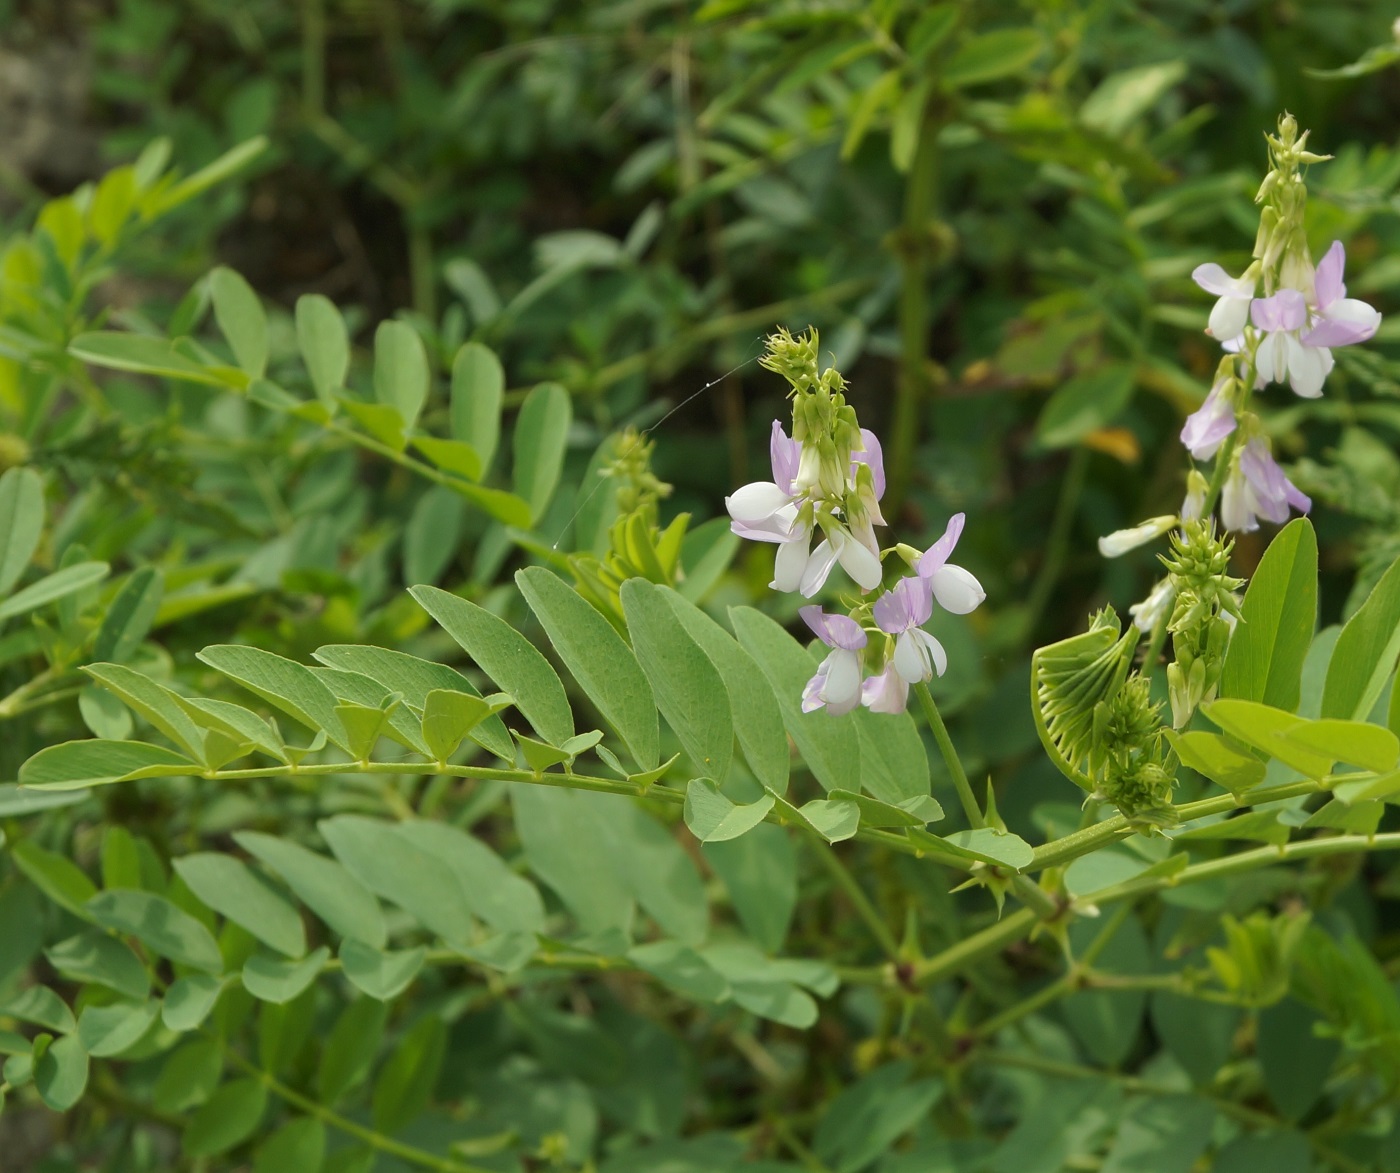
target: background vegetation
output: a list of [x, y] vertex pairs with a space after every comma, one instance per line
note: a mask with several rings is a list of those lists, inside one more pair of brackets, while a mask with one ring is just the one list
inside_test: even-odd
[[[41, 477], [43, 529], [14, 538], [35, 509], [27, 476], [0, 491], [0, 779], [47, 745], [165, 726], [77, 671], [93, 661], [121, 662], [183, 694], [242, 699], [199, 649], [244, 644], [306, 664], [325, 646], [367, 644], [464, 664], [405, 588], [436, 583], [550, 643], [510, 580], [525, 565], [606, 567], [612, 518], [640, 503], [667, 522], [688, 513], [683, 590], [712, 615], [751, 605], [791, 628], [797, 602], [767, 593], [771, 552], [729, 540], [723, 494], [757, 477], [784, 387], [754, 361], [772, 327], [816, 325], [866, 424], [886, 438], [887, 516], [905, 542], [926, 546], [958, 510], [970, 518], [959, 554], [989, 594], [976, 615], [934, 622], [953, 664], [933, 687], [973, 780], [989, 779], [1009, 828], [1040, 839], [1078, 826], [1078, 803], [1038, 745], [1025, 693], [1032, 648], [1073, 633], [1106, 601], [1124, 612], [1157, 578], [1150, 558], [1101, 560], [1096, 537], [1180, 504], [1180, 421], [1202, 401], [1218, 356], [1190, 270], [1211, 259], [1238, 273], [1253, 243], [1264, 133], [1287, 108], [1335, 160], [1310, 172], [1312, 252], [1346, 242], [1351, 290], [1388, 313], [1377, 343], [1340, 361], [1321, 401], [1270, 393], [1273, 444], [1316, 505], [1322, 634], [1351, 615], [1400, 552], [1400, 375], [1393, 315], [1400, 278], [1400, 102], [1389, 7], [1373, 2], [1006, 3], [458, 0], [0, 0], [0, 466]], [[232, 989], [182, 1032], [168, 1017], [94, 1046], [82, 1101], [64, 1116], [66, 1068], [6, 1069], [0, 1168], [165, 1170], [372, 1168], [667, 1170], [1192, 1169], [1400, 1168], [1391, 1107], [1400, 1062], [1400, 871], [1382, 855], [1277, 867], [1140, 902], [1069, 932], [1117, 977], [1000, 1020], [1061, 973], [1054, 934], [1012, 944], [959, 974], [879, 975], [930, 956], [998, 922], [985, 890], [952, 896], [953, 872], [861, 840], [829, 850], [775, 828], [700, 849], [661, 800], [624, 817], [588, 804], [529, 815], [504, 781], [334, 772], [322, 779], [156, 777], [69, 795], [0, 790], [0, 1050], [28, 1056], [34, 1027], [65, 1036], [66, 1010], [15, 1001], [44, 987], [98, 1010], [135, 995], [81, 951], [125, 921], [93, 919], [89, 898], [156, 893], [214, 934], [233, 965], [257, 954], [258, 927], [224, 910], [188, 858], [261, 859], [325, 918], [255, 836], [354, 856], [325, 821], [417, 817], [490, 845], [475, 882], [513, 893], [515, 910], [469, 909], [493, 928], [548, 930], [535, 956], [430, 954], [411, 985], [333, 973], [282, 1001]], [[635, 904], [665, 936], [708, 948], [734, 996], [706, 997], [672, 969], [623, 962], [607, 907]], [[1222, 947], [1221, 919], [1265, 912], [1275, 927], [1230, 1005], [1186, 1002], [1176, 981]], [[1336, 975], [1372, 1001], [1329, 1008], [1324, 976], [1295, 973], [1284, 921], [1307, 908], [1337, 943]], [[625, 428], [658, 425], [647, 478], [600, 475]], [[388, 932], [451, 939], [412, 896], [366, 885], [393, 904]], [[331, 306], [339, 306], [353, 346], [339, 372]], [[1268, 535], [1245, 536], [1236, 572], [1251, 573]], [[1304, 711], [1327, 666], [1303, 668]], [[474, 452], [417, 444], [414, 427]]]

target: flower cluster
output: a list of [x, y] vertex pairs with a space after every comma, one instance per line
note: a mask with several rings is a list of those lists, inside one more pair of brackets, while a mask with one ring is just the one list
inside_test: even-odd
[[[1301, 398], [1318, 398], [1334, 364], [1333, 349], [1369, 341], [1379, 328], [1382, 315], [1366, 302], [1346, 296], [1344, 246], [1336, 240], [1315, 267], [1306, 241], [1303, 166], [1329, 158], [1306, 150], [1307, 131], [1300, 132], [1292, 116], [1283, 116], [1276, 136], [1266, 136], [1272, 165], [1255, 200], [1263, 206], [1251, 265], [1237, 278], [1215, 263], [1198, 265], [1191, 276], [1200, 287], [1216, 297], [1205, 332], [1220, 341], [1225, 352], [1206, 400], [1185, 422], [1179, 438], [1195, 461], [1216, 461], [1209, 481], [1193, 468], [1179, 517], [1160, 517], [1100, 539], [1100, 551], [1109, 558], [1160, 537], [1183, 523], [1212, 514], [1218, 502], [1220, 523], [1226, 531], [1247, 532], [1257, 529], [1261, 519], [1280, 525], [1293, 509], [1307, 514], [1312, 502], [1288, 478], [1275, 459], [1261, 420], [1248, 407], [1251, 394], [1271, 384], [1286, 384]], [[1165, 583], [1133, 611], [1135, 621], [1145, 631], [1164, 615], [1172, 600]]]
[[733, 531], [741, 537], [778, 545], [772, 589], [813, 597], [838, 563], [862, 591], [862, 598], [844, 614], [827, 612], [819, 604], [802, 607], [799, 613], [820, 641], [831, 650], [803, 691], [802, 709], [840, 715], [863, 705], [877, 712], [898, 713], [906, 709], [910, 686], [944, 673], [948, 659], [940, 642], [922, 628], [932, 617], [934, 602], [953, 614], [969, 614], [986, 596], [973, 574], [948, 561], [963, 530], [964, 515], [952, 516], [944, 535], [924, 552], [900, 545], [896, 550], [915, 571], [875, 597], [866, 597], [883, 585], [882, 556], [873, 527], [886, 524], [878, 506], [886, 488], [881, 449], [875, 434], [859, 427], [854, 411], [844, 400], [844, 381], [834, 369], [817, 370], [817, 333], [813, 330], [796, 339], [784, 330], [769, 338], [763, 365], [787, 378], [793, 388], [793, 435], [789, 438], [780, 421], [773, 422], [770, 445], [773, 480], [747, 484], [725, 499]]

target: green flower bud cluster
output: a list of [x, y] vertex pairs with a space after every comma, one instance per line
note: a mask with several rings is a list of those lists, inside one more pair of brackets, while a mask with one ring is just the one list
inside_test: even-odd
[[1289, 993], [1294, 959], [1309, 925], [1309, 916], [1305, 913], [1286, 913], [1272, 916], [1264, 911], [1256, 911], [1242, 921], [1226, 914], [1222, 919], [1225, 948], [1209, 947], [1206, 952], [1212, 970], [1219, 983], [1242, 1003], [1254, 1007], [1264, 1007], [1278, 1002]]
[[844, 504], [848, 496], [859, 498], [861, 485], [857, 482], [857, 493], [849, 493], [852, 452], [864, 445], [856, 412], [844, 399], [845, 379], [832, 366], [819, 371], [818, 358], [819, 335], [814, 327], [795, 338], [784, 328], [767, 338], [767, 351], [759, 364], [785, 377], [792, 387], [793, 409], [793, 438], [802, 444], [801, 460], [795, 481], [796, 490]]
[[1170, 808], [1176, 770], [1169, 765], [1162, 739], [1161, 704], [1150, 701], [1150, 686], [1147, 680], [1134, 671], [1112, 697], [1095, 707], [1094, 718], [1095, 745], [1090, 755], [1091, 769], [1099, 781], [1099, 796], [1113, 803], [1124, 816], [1158, 826], [1168, 821], [1161, 813]]
[[1241, 618], [1236, 592], [1244, 581], [1228, 574], [1229, 558], [1233, 543], [1228, 537], [1216, 533], [1212, 521], [1192, 520], [1172, 536], [1172, 553], [1161, 557], [1176, 594], [1168, 629], [1173, 639], [1174, 662], [1166, 668], [1174, 728], [1184, 727], [1201, 703], [1213, 699], [1223, 670], [1225, 652], [1235, 623]]
[[1263, 206], [1253, 255], [1262, 267], [1266, 296], [1271, 295], [1280, 287], [1306, 290], [1311, 288], [1313, 268], [1307, 246], [1304, 221], [1307, 193], [1301, 170], [1302, 165], [1328, 160], [1331, 155], [1321, 155], [1305, 150], [1309, 131], [1299, 132], [1296, 120], [1286, 113], [1280, 118], [1277, 136], [1266, 135], [1272, 165], [1254, 200]]
[[615, 444], [613, 459], [603, 466], [599, 475], [616, 480], [616, 503], [619, 514], [625, 516], [635, 513], [647, 513], [655, 524], [657, 503], [671, 494], [672, 486], [656, 477], [650, 465], [656, 443], [644, 439], [643, 433], [633, 427], [628, 427], [621, 432]]

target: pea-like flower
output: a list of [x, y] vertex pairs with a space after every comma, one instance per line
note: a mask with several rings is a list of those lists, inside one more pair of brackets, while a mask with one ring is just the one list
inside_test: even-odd
[[1311, 500], [1290, 481], [1273, 458], [1266, 441], [1256, 435], [1247, 442], [1232, 465], [1223, 487], [1220, 514], [1225, 529], [1238, 532], [1249, 532], [1257, 529], [1259, 516], [1277, 525], [1287, 521], [1290, 506], [1305, 514], [1311, 509]]
[[1218, 299], [1210, 312], [1207, 333], [1221, 342], [1227, 342], [1238, 337], [1243, 331], [1247, 323], [1256, 283], [1256, 267], [1252, 265], [1240, 278], [1233, 278], [1218, 264], [1208, 263], [1198, 266], [1192, 273], [1193, 280], [1206, 291], [1217, 295]]
[[1114, 558], [1164, 535], [1177, 526], [1180, 519], [1174, 515], [1161, 515], [1147, 520], [1133, 527], [1120, 530], [1099, 538], [1098, 543], [1100, 554], [1106, 558]]
[[936, 673], [941, 676], [947, 668], [947, 655], [940, 642], [921, 628], [931, 618], [933, 595], [926, 581], [917, 577], [906, 577], [874, 603], [872, 611], [877, 626], [888, 635], [895, 636], [895, 648], [889, 664], [908, 685], [929, 680]]
[[1304, 294], [1294, 289], [1282, 289], [1269, 298], [1255, 300], [1250, 307], [1251, 321], [1264, 335], [1256, 351], [1257, 385], [1287, 382], [1299, 397], [1316, 398], [1321, 396], [1323, 383], [1335, 363], [1326, 345], [1311, 345], [1304, 342], [1301, 333], [1309, 324], [1309, 308]]
[[1180, 434], [1181, 440], [1194, 459], [1204, 461], [1214, 455], [1224, 441], [1236, 428], [1235, 409], [1230, 393], [1235, 381], [1229, 377], [1217, 380], [1200, 408], [1187, 418]]
[[801, 607], [799, 614], [821, 641], [832, 649], [804, 688], [802, 699], [803, 712], [811, 712], [824, 707], [833, 715], [841, 715], [854, 709], [861, 701], [862, 665], [862, 652], [867, 642], [867, 634], [858, 623], [846, 615], [826, 614], [818, 604]]
[[918, 575], [931, 591], [933, 598], [946, 610], [955, 614], [967, 614], [974, 610], [987, 596], [978, 579], [965, 569], [948, 562], [964, 528], [965, 514], [959, 513], [951, 517], [943, 535], [921, 555], [915, 567]]
[[771, 431], [770, 448], [773, 481], [747, 483], [725, 499], [725, 505], [732, 518], [731, 530], [738, 535], [751, 540], [775, 543], [785, 543], [797, 540], [793, 532], [798, 523], [799, 503], [794, 483], [801, 455], [801, 443], [787, 436], [780, 421], [774, 420]]
[[1347, 297], [1344, 283], [1345, 251], [1341, 241], [1335, 241], [1317, 267], [1314, 282], [1315, 299], [1311, 327], [1301, 335], [1303, 345], [1315, 348], [1326, 348], [1356, 344], [1370, 339], [1377, 332], [1382, 315], [1366, 302]]

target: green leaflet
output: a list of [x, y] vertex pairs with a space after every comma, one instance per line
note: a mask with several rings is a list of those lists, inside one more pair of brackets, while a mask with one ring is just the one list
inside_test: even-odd
[[343, 815], [322, 821], [317, 825], [339, 861], [368, 889], [402, 908], [448, 942], [469, 942], [474, 935], [472, 920], [457, 876], [446, 864], [397, 834], [393, 824], [353, 815]]
[[734, 738], [729, 695], [715, 665], [680, 623], [661, 589], [639, 578], [625, 581], [620, 592], [624, 613], [634, 649], [660, 709], [698, 771], [721, 782], [728, 776]]
[[395, 833], [417, 849], [436, 858], [453, 871], [458, 879], [468, 908], [473, 915], [502, 932], [536, 933], [543, 930], [545, 921], [544, 904], [535, 886], [518, 874], [487, 846], [462, 830], [444, 823], [426, 820], [410, 820], [395, 826]]
[[759, 782], [779, 795], [786, 792], [791, 762], [791, 753], [780, 707], [770, 684], [753, 659], [728, 632], [686, 598], [668, 588], [658, 588], [681, 624], [718, 671], [728, 692], [732, 722], [747, 764]]
[[22, 575], [37, 548], [43, 528], [45, 514], [42, 478], [32, 468], [11, 468], [0, 477], [0, 596], [6, 595]]
[[1268, 547], [1248, 587], [1241, 610], [1243, 618], [1234, 631], [1226, 655], [1220, 686], [1221, 697], [1260, 702], [1291, 713], [1299, 704], [1302, 667], [1313, 634], [1317, 607], [1317, 543], [1314, 530], [1307, 518], [1296, 518], [1281, 530]]
[[141, 1040], [155, 1020], [160, 1010], [159, 1002], [130, 1002], [122, 1001], [108, 1006], [90, 1005], [83, 1010], [78, 1026], [78, 1036], [89, 1055], [96, 1057], [118, 1056]]
[[257, 832], [244, 831], [233, 834], [235, 842], [265, 865], [277, 872], [296, 896], [337, 933], [378, 946], [386, 941], [387, 933], [382, 912], [374, 896], [339, 863], [284, 839]]
[[89, 1057], [79, 1038], [75, 1034], [59, 1039], [49, 1046], [34, 1065], [33, 1075], [35, 1085], [46, 1105], [54, 1111], [64, 1112], [73, 1107], [81, 1097], [86, 1087], [89, 1069]]
[[479, 458], [480, 471], [475, 479], [490, 468], [498, 443], [505, 382], [505, 375], [498, 358], [490, 349], [477, 342], [468, 342], [459, 349], [452, 366], [450, 401], [450, 426], [453, 439], [471, 446]]
[[328, 408], [333, 406], [338, 392], [343, 388], [350, 358], [348, 333], [340, 312], [330, 300], [319, 294], [308, 294], [298, 298], [295, 310], [297, 341], [316, 395]]
[[145, 999], [150, 990], [150, 979], [142, 962], [124, 941], [105, 933], [90, 929], [64, 940], [44, 951], [49, 962], [58, 972], [75, 981], [92, 982], [103, 985], [137, 1001]]
[[120, 664], [110, 663], [93, 663], [82, 669], [99, 684], [119, 698], [132, 710], [181, 747], [190, 756], [200, 761], [205, 761], [205, 736], [176, 693], [141, 673]]
[[356, 987], [371, 998], [384, 1002], [391, 1001], [404, 991], [420, 971], [426, 958], [427, 949], [421, 946], [399, 951], [381, 951], [354, 939], [347, 939], [341, 945], [340, 958], [345, 976]]
[[1166, 734], [1182, 764], [1233, 792], [1243, 792], [1263, 781], [1266, 769], [1265, 763], [1231, 744], [1226, 738], [1204, 731], [1193, 731], [1181, 734], [1168, 730]]
[[96, 921], [103, 926], [135, 937], [157, 954], [209, 974], [219, 974], [223, 968], [223, 961], [217, 943], [204, 925], [165, 898], [150, 892], [131, 890], [115, 890], [98, 894], [88, 901], [86, 907]]
[[249, 958], [244, 965], [241, 977], [246, 990], [258, 999], [280, 1005], [290, 1002], [304, 992], [322, 971], [331, 952], [325, 945], [300, 960], [285, 960], [260, 953]]
[[517, 418], [513, 440], [513, 457], [512, 482], [515, 493], [529, 504], [532, 523], [538, 521], [548, 506], [560, 479], [572, 415], [572, 405], [568, 392], [557, 383], [544, 383], [534, 388], [527, 397]]
[[258, 296], [243, 277], [232, 269], [221, 266], [209, 273], [209, 285], [216, 320], [240, 367], [252, 380], [262, 379], [266, 371], [268, 355], [268, 331], [267, 318]]
[[219, 1087], [195, 1113], [183, 1135], [182, 1146], [184, 1154], [190, 1158], [205, 1158], [217, 1156], [237, 1146], [255, 1132], [267, 1107], [267, 1084], [260, 1078], [244, 1078], [231, 1081]]
[[0, 622], [27, 613], [47, 604], [73, 595], [105, 579], [110, 571], [106, 562], [86, 561], [67, 566], [29, 585], [0, 603]]
[[1344, 626], [1337, 640], [1327, 671], [1320, 716], [1363, 721], [1371, 714], [1400, 656], [1400, 558], [1384, 574], [1362, 605]]
[[649, 682], [633, 652], [604, 617], [563, 580], [540, 566], [517, 571], [516, 583], [564, 663], [607, 721], [617, 730], [642, 771], [656, 768], [660, 755], [657, 709]]
[[197, 658], [224, 674], [314, 731], [324, 731], [329, 739], [348, 753], [352, 753], [347, 733], [336, 711], [337, 698], [307, 666], [258, 648], [234, 645], [212, 645], [197, 653]]
[[776, 801], [772, 795], [766, 794], [755, 802], [741, 805], [733, 803], [709, 778], [695, 778], [687, 785], [684, 815], [687, 826], [702, 843], [721, 842], [741, 836], [762, 822]]
[[[393, 650], [360, 645], [328, 645], [314, 651], [313, 657], [328, 666], [363, 675], [379, 683], [388, 691], [402, 694], [406, 706], [422, 716], [429, 693], [435, 690], [459, 692], [480, 698], [480, 692], [462, 675], [453, 668]], [[471, 729], [469, 736], [497, 757], [509, 762], [514, 762], [515, 751], [509, 734], [500, 718], [493, 714]]]
[[[462, 598], [431, 586], [414, 586], [409, 592], [503, 690], [513, 697], [518, 708], [544, 740], [557, 747], [574, 735], [573, 716], [562, 683], [543, 655], [505, 621]], [[513, 759], [513, 753], [501, 756]]]
[[940, 74], [941, 84], [948, 89], [957, 89], [980, 84], [1021, 73], [1038, 57], [1043, 46], [1041, 34], [1037, 30], [1029, 28], [1007, 28], [974, 35], [962, 44], [943, 67]]
[[96, 739], [61, 743], [41, 750], [19, 768], [20, 785], [43, 790], [71, 790], [155, 776], [176, 776], [200, 773], [201, 766], [177, 753], [159, 746], [130, 741], [108, 741]]
[[157, 613], [163, 593], [163, 577], [158, 567], [146, 566], [134, 571], [122, 586], [103, 619], [94, 641], [93, 658], [98, 661], [124, 661], [134, 652], [149, 631]]
[[288, 957], [301, 957], [306, 951], [305, 933], [300, 916], [290, 904], [235, 857], [213, 852], [204, 852], [185, 856], [173, 861], [173, 868], [200, 900], [216, 912], [240, 925], [260, 940]]
[[413, 327], [402, 321], [385, 321], [380, 324], [375, 335], [374, 388], [377, 402], [394, 409], [398, 413], [403, 433], [411, 430], [428, 396], [430, 377], [427, 354], [421, 338]]
[[376, 1129], [392, 1135], [409, 1125], [428, 1107], [446, 1054], [447, 1044], [447, 1026], [437, 1017], [428, 1013], [405, 1033], [392, 1054], [378, 1073], [373, 1091], [371, 1115]]
[[767, 678], [777, 699], [787, 729], [810, 770], [824, 789], [858, 790], [862, 777], [860, 741], [851, 722], [822, 712], [802, 713], [801, 692], [818, 665], [811, 655], [776, 622], [756, 610], [747, 607], [730, 609], [730, 615], [737, 637]]

